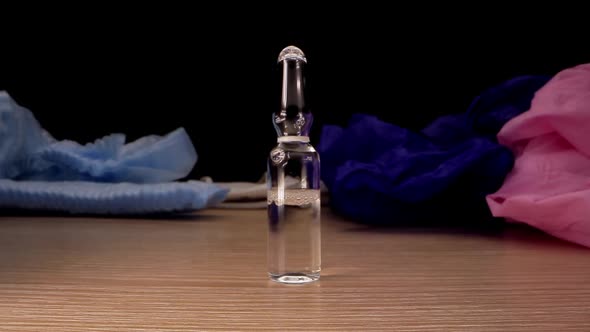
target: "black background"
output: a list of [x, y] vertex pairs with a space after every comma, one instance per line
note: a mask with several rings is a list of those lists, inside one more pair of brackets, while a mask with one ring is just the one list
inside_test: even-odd
[[250, 18], [239, 20], [212, 17], [204, 10], [196, 12], [143, 16], [138, 13], [109, 16], [95, 15], [68, 15], [64, 18], [40, 21], [34, 18], [5, 29], [0, 71], [0, 88], [8, 91], [17, 102], [33, 111], [43, 127], [59, 139], [70, 139], [85, 143], [113, 132], [126, 133], [129, 141], [150, 134], [164, 134], [182, 126], [189, 132], [200, 158], [190, 177], [212, 176], [215, 181], [257, 181], [265, 170], [266, 156], [276, 141], [270, 115], [279, 108], [280, 78], [276, 58], [283, 46], [296, 45], [305, 52], [309, 63], [307, 69], [308, 99], [315, 117], [311, 140], [317, 143], [322, 124], [344, 124], [352, 113], [360, 112], [373, 114], [404, 127], [418, 129], [441, 114], [463, 112], [474, 97], [486, 88], [520, 74], [554, 74], [560, 70], [590, 60], [587, 36], [583, 39], [584, 25], [559, 25], [548, 19], [528, 20], [495, 16], [485, 20], [479, 14], [427, 17], [398, 14], [382, 17], [370, 14], [331, 20], [336, 14], [311, 21], [300, 15], [294, 20], [277, 18], [271, 22]]

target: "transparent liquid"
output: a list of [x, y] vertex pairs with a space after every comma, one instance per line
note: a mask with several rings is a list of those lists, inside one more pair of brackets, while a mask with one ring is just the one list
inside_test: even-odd
[[284, 189], [284, 195], [279, 195], [279, 191], [276, 189], [268, 191], [269, 234], [268, 243], [268, 266], [271, 279], [284, 283], [305, 283], [319, 279], [321, 267], [321, 256], [320, 191], [313, 189]]

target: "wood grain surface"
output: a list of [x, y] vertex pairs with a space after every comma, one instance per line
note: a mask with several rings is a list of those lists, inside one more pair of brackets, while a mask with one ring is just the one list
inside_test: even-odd
[[301, 286], [272, 283], [266, 276], [266, 223], [264, 210], [206, 210], [182, 219], [129, 219], [0, 216], [0, 331], [241, 331], [245, 330], [373, 331], [590, 331], [590, 250], [563, 242], [527, 228], [515, 227], [486, 232], [422, 229], [372, 229], [336, 218], [323, 210], [323, 270], [320, 282]]

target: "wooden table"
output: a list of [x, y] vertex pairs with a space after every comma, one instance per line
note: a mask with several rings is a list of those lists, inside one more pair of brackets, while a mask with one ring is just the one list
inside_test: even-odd
[[253, 330], [366, 331], [370, 330], [411, 331], [590, 331], [590, 250], [563, 242], [527, 228], [511, 227], [499, 232], [468, 232], [453, 230], [403, 229], [376, 230], [336, 218], [324, 209], [323, 226], [324, 268], [320, 282], [304, 285], [281, 285], [268, 280], [266, 274], [266, 223], [264, 210], [204, 210], [182, 219], [124, 219], [57, 217], [0, 217], [0, 331], [176, 331]]

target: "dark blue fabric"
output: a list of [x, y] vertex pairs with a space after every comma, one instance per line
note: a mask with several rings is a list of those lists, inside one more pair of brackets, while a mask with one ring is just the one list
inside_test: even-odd
[[535, 92], [547, 82], [550, 77], [540, 76], [523, 76], [512, 79], [485, 91], [475, 99], [465, 113], [448, 115], [437, 119], [420, 132], [415, 132], [381, 121], [375, 115], [357, 114], [352, 117], [347, 128], [331, 125], [323, 126], [318, 149], [322, 162], [322, 179], [330, 191], [330, 201], [334, 211], [352, 219], [373, 224], [395, 224], [425, 222], [450, 222], [472, 218], [491, 217], [484, 196], [496, 191], [502, 184], [514, 161], [511, 151], [498, 144], [495, 135], [507, 121], [528, 109]]

